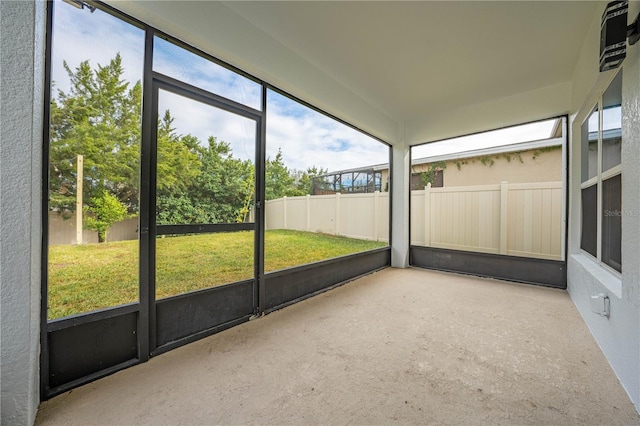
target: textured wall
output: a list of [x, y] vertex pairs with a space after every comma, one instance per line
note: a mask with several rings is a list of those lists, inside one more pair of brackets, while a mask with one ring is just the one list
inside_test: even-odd
[[[640, 136], [640, 42], [630, 48], [623, 69], [623, 140], [622, 155], [623, 177], [623, 190], [622, 197], [624, 214], [622, 228], [623, 242], [622, 251], [624, 270], [622, 293], [627, 309], [634, 314], [629, 317], [630, 323], [624, 328], [630, 328], [632, 335], [630, 339], [636, 351], [629, 351], [632, 365], [630, 372], [635, 375], [635, 380], [630, 380], [635, 386], [631, 392], [636, 407], [640, 412], [640, 263], [638, 259], [640, 251], [640, 184]], [[631, 20], [640, 14], [640, 2], [634, 0], [630, 5], [629, 9]]]
[[45, 3], [40, 1], [1, 1], [0, 5], [1, 51], [1, 104], [0, 203], [1, 239], [0, 244], [1, 318], [2, 323], [1, 346], [1, 425], [29, 425], [33, 423], [39, 400], [38, 369], [39, 359], [40, 267], [40, 186], [41, 164], [43, 69], [45, 21]]
[[[640, 126], [640, 41], [637, 44], [628, 48], [628, 55], [625, 61], [623, 71], [623, 118], [622, 129], [624, 141], [622, 148], [623, 183], [623, 208], [625, 212], [623, 219], [623, 261], [625, 265], [623, 296], [640, 309], [640, 262], [638, 262], [638, 254], [640, 250], [640, 184]], [[637, 17], [640, 12], [640, 1], [630, 2], [629, 17]], [[640, 394], [637, 399], [640, 403]]]
[[[568, 274], [568, 290], [575, 304], [636, 407], [640, 411], [640, 265], [638, 258], [640, 247], [640, 168], [640, 147], [638, 143], [640, 136], [640, 44], [628, 48], [627, 57], [623, 65], [623, 116], [622, 173], [623, 185], [622, 194], [623, 212], [622, 249], [623, 271], [621, 279], [598, 264], [591, 258], [580, 251], [580, 125], [585, 118], [612, 77], [612, 72], [598, 73], [598, 62], [600, 19], [605, 3], [602, 3], [594, 16], [593, 22], [574, 75], [573, 95], [572, 134], [570, 142], [571, 161], [570, 172], [570, 212]], [[590, 310], [590, 295], [601, 293], [609, 295], [611, 306], [610, 318], [601, 317]], [[640, 2], [630, 2], [630, 20], [637, 15], [640, 8]]]
[[470, 159], [458, 169], [455, 161], [449, 161], [444, 172], [444, 187], [498, 184], [504, 181], [511, 183], [542, 182], [550, 182], [561, 181], [563, 172], [562, 161], [562, 153], [561, 148], [553, 151], [540, 153], [537, 158], [533, 160], [534, 151], [528, 151], [521, 154], [523, 164], [517, 158], [513, 158], [509, 161], [505, 158], [494, 159], [494, 164], [491, 166], [482, 164], [477, 158], [474, 163]]

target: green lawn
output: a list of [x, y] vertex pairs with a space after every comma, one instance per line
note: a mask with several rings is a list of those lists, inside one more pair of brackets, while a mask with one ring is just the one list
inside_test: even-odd
[[[48, 317], [53, 319], [75, 314], [138, 301], [138, 241], [123, 241], [119, 242], [75, 246], [69, 245], [50, 246], [49, 251], [49, 304]], [[253, 278], [253, 245], [254, 233], [250, 231], [238, 232], [159, 238], [157, 242], [156, 295], [158, 299], [186, 292]], [[265, 271], [272, 271], [385, 246], [384, 243], [289, 230], [272, 230], [265, 233]]]

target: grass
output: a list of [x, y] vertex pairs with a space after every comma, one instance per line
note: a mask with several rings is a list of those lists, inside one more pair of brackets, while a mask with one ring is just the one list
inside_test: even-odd
[[[138, 301], [138, 241], [124, 241], [120, 242], [74, 246], [70, 245], [58, 245], [49, 247], [48, 305], [48, 317], [52, 319]], [[253, 278], [254, 262], [253, 247], [254, 235], [252, 231], [160, 238], [156, 242], [156, 299], [162, 298], [186, 292]], [[272, 230], [265, 233], [265, 271], [272, 271], [381, 247], [384, 243], [289, 230]]]

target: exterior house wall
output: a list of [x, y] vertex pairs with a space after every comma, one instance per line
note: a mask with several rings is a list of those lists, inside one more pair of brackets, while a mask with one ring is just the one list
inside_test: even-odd
[[[637, 257], [640, 250], [640, 184], [640, 144], [640, 45], [628, 46], [627, 56], [623, 64], [622, 101], [622, 274], [615, 274], [580, 250], [581, 202], [580, 194], [581, 172], [581, 147], [580, 126], [612, 79], [614, 71], [599, 73], [598, 53], [601, 17], [606, 3], [602, 3], [594, 15], [590, 30], [585, 40], [573, 78], [570, 144], [569, 193], [568, 292], [636, 408], [640, 410], [640, 264]], [[610, 299], [610, 318], [600, 316], [590, 310], [590, 297], [600, 293], [607, 295]], [[640, 12], [640, 2], [632, 1], [629, 5], [629, 22]]]
[[[550, 182], [562, 181], [562, 151], [559, 149], [540, 152], [534, 160], [535, 149], [520, 153], [523, 163], [517, 158], [512, 157], [510, 161], [503, 157], [495, 158], [496, 154], [489, 157], [495, 161], [493, 165], [483, 164], [478, 157], [455, 160], [449, 160], [445, 162], [446, 166], [443, 171], [443, 187], [499, 184], [504, 181], [511, 183]], [[419, 164], [412, 167], [412, 172], [421, 172], [428, 169], [428, 164]], [[460, 168], [456, 165], [460, 162], [466, 162], [466, 164], [460, 164]]]
[[46, 12], [46, 3], [42, 1], [1, 1], [0, 6], [0, 70], [0, 97], [2, 101], [0, 133], [2, 142], [0, 157], [0, 220], [2, 224], [0, 241], [1, 323], [1, 424], [6, 425], [30, 425], [34, 422], [39, 400], [40, 279], [41, 253], [41, 171], [43, 119], [44, 51]]
[[389, 192], [390, 185], [389, 178], [389, 170], [388, 168], [380, 171], [381, 173], [381, 179], [382, 185], [381, 192]]

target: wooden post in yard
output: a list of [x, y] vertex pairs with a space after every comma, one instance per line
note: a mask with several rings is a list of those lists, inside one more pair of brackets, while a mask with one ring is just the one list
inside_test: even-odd
[[76, 199], [76, 244], [81, 245], [83, 242], [83, 155], [77, 155], [77, 166]]

